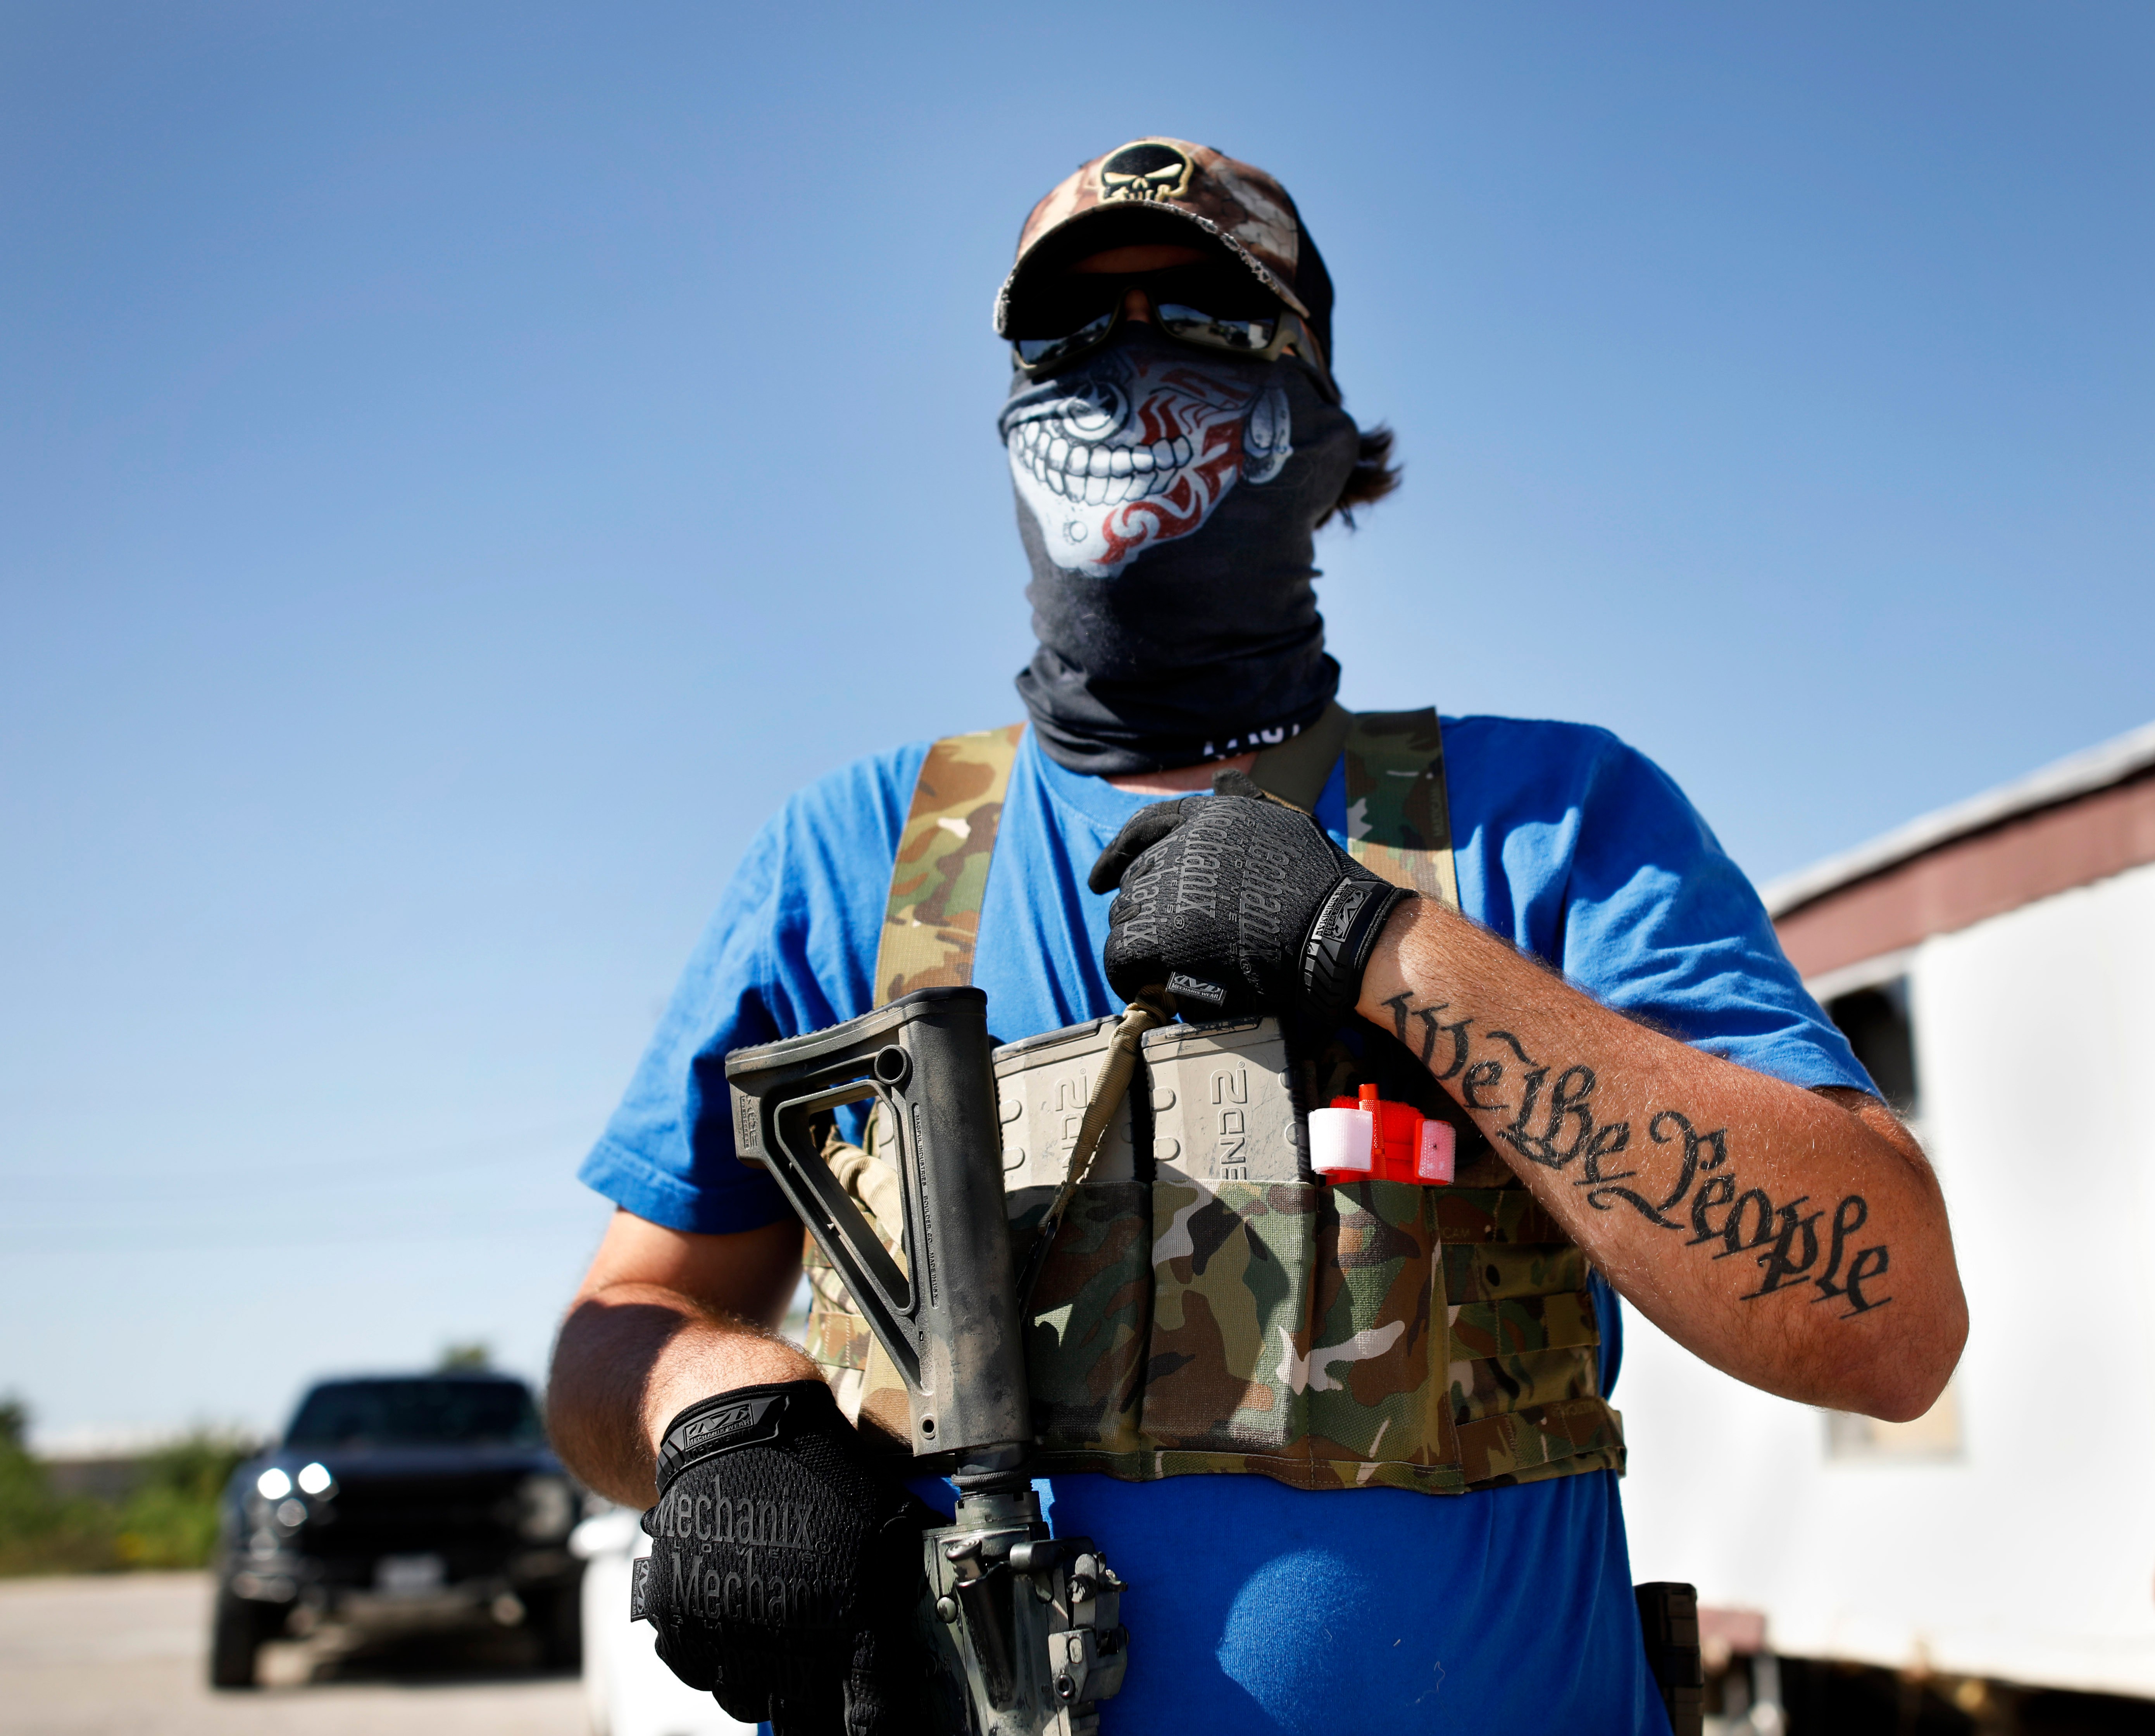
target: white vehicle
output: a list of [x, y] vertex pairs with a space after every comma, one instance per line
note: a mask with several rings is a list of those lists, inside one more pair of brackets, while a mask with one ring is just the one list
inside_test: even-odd
[[1632, 1453], [1624, 1498], [1635, 1578], [1696, 1584], [1709, 1645], [1869, 1664], [1962, 1682], [1971, 1710], [1994, 1683], [2155, 1698], [2155, 1482], [2145, 1469], [2155, 1410], [2155, 1123], [2145, 1104], [2155, 1080], [2155, 724], [1766, 888], [1784, 947], [1925, 1144], [1946, 1192], [1971, 1317], [1966, 1353], [1943, 1396], [1926, 1417], [1899, 1426], [1810, 1410], [1747, 1387], [1691, 1357], [1630, 1310], [1620, 1393]]
[[731, 1718], [709, 1694], [696, 1693], [680, 1682], [656, 1655], [651, 1626], [628, 1619], [632, 1561], [649, 1553], [650, 1539], [640, 1530], [638, 1513], [625, 1508], [611, 1508], [584, 1521], [571, 1535], [569, 1547], [586, 1563], [582, 1580], [583, 1682], [594, 1736], [753, 1736], [755, 1727]]

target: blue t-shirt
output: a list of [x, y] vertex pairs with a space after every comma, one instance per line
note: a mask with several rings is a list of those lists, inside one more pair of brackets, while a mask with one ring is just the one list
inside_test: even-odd
[[[1615, 1473], [1597, 1472], [1450, 1498], [1385, 1488], [1307, 1493], [1258, 1476], [1189, 1476], [1139, 1484], [1088, 1474], [1054, 1479], [1056, 1529], [1093, 1536], [1133, 1589], [1124, 1606], [1134, 1637], [1127, 1686], [1102, 1712], [1110, 1736], [1320, 1730], [1665, 1733], [1668, 1727], [1644, 1662]], [[1474, 717], [1443, 723], [1448, 795], [1462, 909], [1609, 1004], [1642, 1015], [1707, 1050], [1802, 1086], [1872, 1087], [1845, 1040], [1802, 988], [1754, 891], [1666, 774], [1605, 731], [1575, 725]], [[580, 1172], [590, 1185], [639, 1217], [688, 1232], [755, 1228], [788, 1215], [775, 1184], [734, 1156], [723, 1059], [731, 1049], [830, 1025], [868, 1010], [888, 879], [925, 743], [856, 763], [800, 792], [756, 837], [694, 956], [620, 1108]], [[1099, 965], [1109, 901], [1083, 884], [1097, 852], [1147, 800], [1055, 765], [1026, 734], [1013, 768], [985, 892], [974, 980], [988, 995], [990, 1029], [1008, 1041], [1119, 1010]], [[1619, 1340], [1615, 1301], [1598, 1279], [1604, 1392], [1614, 1386]], [[1344, 779], [1336, 766], [1316, 814], [1344, 843]]]

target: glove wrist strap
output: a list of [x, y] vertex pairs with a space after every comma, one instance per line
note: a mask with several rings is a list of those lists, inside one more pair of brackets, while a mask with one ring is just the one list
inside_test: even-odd
[[1342, 878], [1318, 909], [1303, 946], [1300, 975], [1304, 1003], [1316, 1028], [1329, 1030], [1353, 1013], [1371, 953], [1385, 923], [1397, 906], [1417, 895], [1377, 879]]
[[658, 1454], [657, 1483], [662, 1491], [685, 1469], [708, 1458], [747, 1446], [773, 1442], [811, 1428], [844, 1422], [830, 1389], [819, 1379], [740, 1387], [699, 1401], [679, 1412], [667, 1427]]

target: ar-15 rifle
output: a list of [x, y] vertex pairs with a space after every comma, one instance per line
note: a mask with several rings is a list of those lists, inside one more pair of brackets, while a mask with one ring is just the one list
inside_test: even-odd
[[[1122, 1585], [1089, 1538], [1052, 1538], [1026, 1469], [1033, 1437], [1003, 1186], [996, 1089], [982, 991], [925, 988], [838, 1026], [732, 1054], [727, 1059], [739, 1156], [768, 1169], [839, 1276], [907, 1387], [912, 1448], [920, 1469], [949, 1473], [959, 1490], [955, 1522], [923, 1534], [928, 1585], [920, 1627], [936, 1658], [946, 1736], [1093, 1736], [1098, 1703], [1120, 1689], [1128, 1655], [1118, 1609]], [[903, 1189], [903, 1270], [822, 1159], [817, 1121], [829, 1111], [873, 1099], [885, 1112]]]

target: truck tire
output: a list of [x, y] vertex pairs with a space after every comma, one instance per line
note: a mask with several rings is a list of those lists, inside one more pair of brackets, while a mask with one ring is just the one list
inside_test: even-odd
[[209, 1662], [209, 1684], [218, 1689], [252, 1688], [256, 1686], [256, 1667], [260, 1648], [269, 1636], [274, 1618], [281, 1617], [282, 1612], [236, 1596], [228, 1587], [218, 1588], [214, 1604]]
[[542, 1594], [526, 1594], [531, 1630], [539, 1640], [543, 1667], [550, 1671], [575, 1672], [581, 1668], [583, 1646], [580, 1587], [573, 1582], [565, 1587], [551, 1589]]

